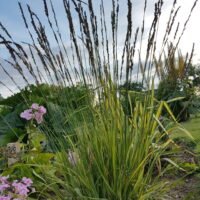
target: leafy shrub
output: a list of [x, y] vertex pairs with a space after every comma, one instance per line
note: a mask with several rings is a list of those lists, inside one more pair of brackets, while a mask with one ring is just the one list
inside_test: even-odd
[[[136, 106], [136, 102], [140, 102], [144, 101], [145, 92], [143, 91], [144, 89], [143, 84], [141, 83], [136, 82], [128, 83], [127, 82], [125, 83], [119, 87], [119, 92], [120, 100], [122, 104], [124, 111], [128, 116], [130, 116], [132, 115], [132, 111], [135, 107]], [[127, 95], [128, 92], [128, 97]], [[130, 103], [131, 101], [131, 105]]]
[[[49, 137], [53, 135], [61, 136], [67, 129], [68, 134], [72, 133], [71, 132], [70, 125], [76, 118], [81, 124], [83, 114], [78, 113], [73, 115], [68, 113], [76, 113], [75, 110], [83, 110], [83, 112], [88, 112], [88, 99], [86, 88], [83, 86], [81, 84], [73, 87], [60, 88], [56, 86], [51, 86], [43, 84], [38, 86], [31, 86], [27, 87], [19, 93], [7, 98], [0, 102], [2, 109], [0, 113], [0, 134], [1, 140], [0, 144], [5, 145], [9, 142], [16, 142], [26, 131], [26, 121], [20, 118], [20, 113], [24, 110], [30, 105], [34, 102], [44, 105], [48, 110], [49, 114], [45, 116], [45, 121], [46, 125], [43, 129], [47, 126], [50, 131], [50, 128], [52, 133]], [[91, 97], [91, 105], [93, 100], [93, 95], [94, 94], [90, 93]], [[58, 118], [60, 119], [58, 123]], [[70, 120], [68, 119], [70, 116]]]
[[179, 98], [177, 99], [179, 100], [172, 101], [174, 102], [169, 103], [170, 107], [172, 110], [177, 119], [181, 122], [181, 121], [185, 121], [189, 119], [191, 113], [189, 111], [190, 106], [194, 96], [194, 92], [193, 88], [191, 88], [189, 84], [182, 81], [180, 82], [177, 81], [179, 80], [174, 81], [168, 78], [165, 79], [160, 82], [160, 83], [156, 92], [156, 96], [158, 100], [163, 100], [168, 101]]

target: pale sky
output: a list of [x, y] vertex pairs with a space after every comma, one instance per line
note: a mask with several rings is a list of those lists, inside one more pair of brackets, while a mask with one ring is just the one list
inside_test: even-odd
[[[5, 25], [13, 37], [16, 42], [24, 41], [29, 42], [30, 40], [24, 25], [18, 6], [18, 0], [0, 0], [0, 19], [1, 23]], [[200, 63], [200, 7], [200, 2], [198, 2], [196, 7], [193, 13], [184, 35], [179, 46], [183, 54], [190, 52], [192, 48], [192, 44], [195, 43], [195, 55], [192, 63]], [[54, 4], [59, 24], [62, 33], [65, 41], [67, 42], [68, 38], [68, 30], [66, 17], [62, 4], [62, 0], [52, 0], [53, 4]], [[120, 0], [119, 32], [119, 47], [124, 41], [124, 36], [126, 32], [126, 28], [127, 0]], [[180, 31], [182, 30], [183, 24], [187, 18], [189, 14], [191, 8], [195, 0], [178, 0], [176, 4], [181, 6], [181, 9], [175, 22], [181, 22]], [[163, 12], [160, 20], [158, 40], [161, 40], [163, 34], [165, 30], [167, 21], [172, 4], [174, 0], [164, 0]], [[37, 13], [44, 25], [47, 25], [47, 21], [43, 11], [43, 0], [22, 0], [20, 1], [23, 5], [25, 7], [27, 3], [30, 5], [33, 10]], [[133, 0], [133, 25], [136, 29], [138, 25], [141, 25], [142, 20], [144, 0]], [[148, 0], [147, 8], [146, 21], [146, 31], [150, 27], [153, 17], [154, 6], [155, 0]], [[110, 20], [111, 0], [104, 0], [105, 9], [107, 21], [107, 25], [110, 26], [109, 24]], [[9, 87], [15, 90], [15, 86], [8, 80], [5, 74], [0, 70], [0, 80], [6, 84]], [[9, 58], [7, 53], [4, 48], [0, 47], [0, 62], [4, 64], [1, 58]], [[0, 85], [0, 93], [4, 96], [10, 95], [10, 92], [4, 87]], [[98, 16], [100, 0], [93, 0], [95, 8]], [[52, 34], [49, 29], [45, 26], [49, 39], [53, 38]], [[18, 76], [13, 72], [9, 70], [9, 73], [13, 73], [13, 77], [17, 80]], [[78, 23], [78, 19], [74, 13], [73, 19]], [[54, 44], [52, 39], [52, 44]]]

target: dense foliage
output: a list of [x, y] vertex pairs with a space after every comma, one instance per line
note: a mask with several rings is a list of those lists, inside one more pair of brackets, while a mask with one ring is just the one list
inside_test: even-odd
[[[164, 57], [164, 60], [161, 60], [161, 58], [158, 60], [155, 59], [155, 65], [158, 76], [160, 80], [158, 87], [156, 91], [156, 96], [158, 100], [173, 101], [169, 103], [169, 104], [174, 114], [179, 121], [185, 121], [189, 119], [190, 115], [199, 112], [200, 105], [198, 102], [198, 97], [196, 93], [196, 85], [198, 88], [198, 69], [190, 63], [190, 58], [183, 56], [179, 50], [177, 58], [175, 55], [175, 49], [171, 43], [171, 46], [169, 47], [167, 56]], [[175, 102], [174, 99], [178, 99]], [[193, 53], [192, 51], [191, 57]]]
[[[5, 99], [0, 102], [1, 107], [0, 114], [0, 134], [1, 140], [0, 144], [3, 145], [7, 144], [9, 142], [15, 142], [24, 135], [26, 135], [26, 121], [20, 118], [20, 113], [30, 105], [34, 102], [36, 102], [46, 107], [49, 113], [49, 114], [45, 119], [46, 124], [43, 128], [44, 130], [46, 126], [52, 133], [52, 135], [56, 135], [60, 136], [63, 134], [63, 130], [67, 131], [69, 135], [72, 131], [70, 128], [74, 118], [78, 118], [79, 122], [83, 121], [82, 117], [78, 114], [74, 114], [74, 116], [70, 116], [70, 120], [68, 120], [68, 113], [74, 113], [78, 110], [84, 110], [86, 113], [88, 102], [88, 97], [86, 92], [86, 88], [80, 85], [73, 87], [61, 88], [54, 86], [50, 86], [43, 84], [39, 86], [29, 86], [19, 93]], [[93, 97], [91, 97], [91, 103], [93, 102]], [[92, 95], [92, 93], [89, 94]]]

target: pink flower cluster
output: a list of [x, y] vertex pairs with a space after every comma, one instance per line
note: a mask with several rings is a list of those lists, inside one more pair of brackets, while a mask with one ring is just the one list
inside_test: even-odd
[[5, 177], [0, 176], [0, 200], [26, 200], [30, 192], [34, 192], [35, 190], [32, 186], [33, 183], [31, 179], [29, 178], [24, 177], [19, 181], [20, 180], [16, 180], [12, 182], [11, 182], [8, 180], [9, 176]]
[[46, 114], [46, 108], [42, 106], [40, 106], [36, 103], [33, 103], [30, 109], [24, 110], [25, 111], [21, 113], [20, 116], [20, 117], [29, 121], [29, 120], [34, 119], [36, 120], [38, 124], [41, 124], [43, 120], [43, 115]]

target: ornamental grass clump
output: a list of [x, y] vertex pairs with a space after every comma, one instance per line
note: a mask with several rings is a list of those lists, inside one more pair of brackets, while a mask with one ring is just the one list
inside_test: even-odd
[[[47, 195], [47, 198], [52, 198], [48, 195], [48, 191], [52, 191], [57, 199], [107, 199], [111, 200], [138, 199], [150, 199], [160, 197], [168, 190], [170, 185], [168, 181], [162, 181], [161, 176], [168, 169], [161, 164], [166, 160], [170, 160], [167, 154], [170, 154], [170, 146], [174, 145], [170, 139], [162, 140], [163, 135], [173, 132], [175, 128], [169, 127], [162, 135], [158, 130], [159, 118], [163, 109], [168, 109], [163, 103], [157, 104], [153, 101], [153, 96], [146, 97], [144, 103], [137, 102], [130, 118], [124, 120], [125, 116], [123, 109], [119, 102], [112, 98], [110, 93], [109, 97], [101, 107], [95, 109], [91, 118], [91, 123], [84, 123], [81, 127], [76, 129], [77, 139], [75, 143], [67, 136], [65, 142], [70, 142], [70, 154], [64, 151], [59, 153], [56, 158], [55, 163], [54, 170], [60, 170], [56, 173], [50, 175], [44, 172], [46, 183], [41, 195]], [[55, 143], [60, 142], [61, 146], [65, 149], [64, 141], [56, 141]], [[50, 185], [53, 179], [54, 185]]]

